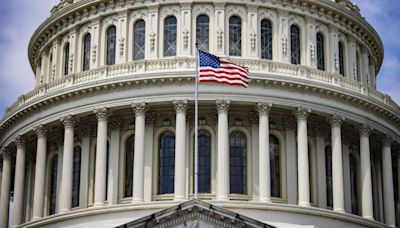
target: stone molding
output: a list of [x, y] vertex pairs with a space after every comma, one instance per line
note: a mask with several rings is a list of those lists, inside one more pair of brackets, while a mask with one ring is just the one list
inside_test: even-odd
[[228, 112], [230, 108], [231, 101], [229, 100], [217, 100], [216, 103], [216, 108], [218, 113]]

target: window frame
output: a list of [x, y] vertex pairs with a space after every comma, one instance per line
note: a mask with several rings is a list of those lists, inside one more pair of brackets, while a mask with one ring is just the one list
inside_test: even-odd
[[[230, 56], [239, 57], [243, 56], [243, 44], [242, 40], [243, 32], [243, 19], [240, 15], [234, 14], [229, 16], [227, 26], [228, 24], [228, 40], [227, 44], [228, 48], [228, 55]], [[234, 29], [232, 26], [234, 26], [232, 21], [231, 23], [232, 18], [233, 19], [239, 19], [240, 24], [236, 24], [236, 25], [238, 28], [240, 25], [240, 29], [238, 29], [238, 34], [234, 36], [240, 38], [237, 40], [233, 40], [234, 34], [233, 35]], [[238, 49], [234, 51], [237, 51], [237, 53], [234, 53], [232, 47], [234, 42], [235, 42]]]
[[[178, 27], [178, 17], [175, 15], [167, 15], [163, 20], [163, 29], [162, 27], [163, 39], [162, 43], [163, 45], [162, 52], [162, 56], [165, 57], [173, 57], [177, 56], [178, 50]], [[172, 32], [171, 35], [176, 37], [171, 37], [175, 39], [174, 44], [171, 44], [170, 47], [174, 46], [174, 49], [172, 53], [166, 53], [168, 52], [167, 45], [167, 30], [169, 26], [173, 27], [172, 26], [174, 25], [169, 25], [167, 27], [167, 20], [174, 18], [175, 20], [175, 28], [174, 35]]]
[[[132, 46], [132, 60], [136, 61], [137, 60], [144, 60], [146, 57], [146, 22], [143, 18], [139, 18], [133, 23], [132, 28], [133, 39], [131, 40], [133, 41]], [[136, 53], [137, 49], [137, 43], [138, 37], [141, 38], [142, 38], [143, 43], [143, 47], [138, 50], [138, 53]], [[141, 27], [139, 31], [143, 32], [142, 36], [138, 36], [138, 29], [137, 27], [139, 23], [143, 23], [143, 27], [142, 29]], [[138, 57], [137, 55], [140, 53], [144, 54], [143, 55], [143, 56]]]

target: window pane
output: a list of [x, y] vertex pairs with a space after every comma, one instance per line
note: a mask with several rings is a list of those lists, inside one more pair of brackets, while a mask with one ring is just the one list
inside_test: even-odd
[[133, 189], [133, 179], [134, 159], [134, 136], [132, 136], [127, 139], [126, 143], [125, 160], [125, 197], [132, 197]]
[[358, 191], [357, 184], [358, 180], [357, 173], [357, 169], [356, 160], [353, 154], [350, 154], [350, 168], [351, 194], [351, 203], [352, 213], [358, 215], [359, 211], [358, 210]]
[[261, 21], [261, 58], [264, 59], [272, 59], [272, 25], [270, 21], [265, 19]]
[[106, 63], [107, 65], [111, 65], [115, 64], [116, 52], [116, 28], [115, 26], [111, 26], [107, 31], [107, 54]]
[[69, 47], [70, 49], [69, 45], [70, 47], [69, 43], [66, 43], [64, 49], [64, 75], [68, 75], [69, 73]]
[[233, 132], [230, 136], [230, 189], [230, 193], [239, 194], [246, 194], [246, 139], [245, 135], [241, 132]]
[[175, 137], [174, 133], [170, 132], [165, 132], [160, 138], [160, 150], [159, 157], [160, 155], [159, 164], [159, 193], [162, 194], [174, 193], [174, 186], [175, 164]]
[[357, 66], [356, 67], [357, 71], [356, 78], [357, 81], [360, 81], [361, 77], [360, 76], [361, 71], [360, 73], [361, 70], [360, 65], [361, 67], [360, 55], [358, 51], [356, 53], [356, 62]]
[[271, 185], [271, 196], [275, 197], [279, 197], [281, 196], [280, 191], [280, 187], [281, 183], [280, 178], [280, 148], [279, 141], [275, 136], [271, 135], [270, 135], [269, 139], [270, 143], [270, 165]]
[[83, 71], [89, 70], [90, 68], [90, 61], [91, 43], [91, 35], [89, 34], [87, 34], [84, 39], [84, 43], [83, 60]]
[[332, 176], [332, 153], [330, 145], [325, 148], [325, 156], [326, 180], [326, 186], [327, 202], [327, 206], [331, 208], [333, 207], [333, 195]]
[[292, 25], [290, 29], [291, 35], [291, 63], [294, 64], [300, 64], [301, 56], [301, 47], [300, 32], [299, 28], [295, 25]]
[[198, 192], [201, 193], [210, 193], [211, 191], [211, 136], [209, 132], [203, 130], [199, 132], [198, 139]]
[[339, 42], [339, 64], [340, 74], [343, 76], [345, 76], [344, 55], [344, 50], [343, 43], [341, 42]]
[[321, 70], [325, 70], [325, 62], [324, 39], [321, 33], [317, 33], [317, 69]]
[[52, 159], [51, 165], [50, 190], [49, 215], [52, 215], [56, 213], [56, 209], [57, 193], [57, 181], [58, 163], [58, 155], [55, 155]]
[[209, 17], [205, 15], [201, 15], [197, 17], [196, 24], [196, 42], [198, 46], [198, 49], [201, 50], [208, 51], [209, 49]]
[[77, 146], [79, 147], [75, 147], [73, 157], [73, 171], [72, 190], [72, 208], [80, 206], [79, 205], [80, 183], [81, 163], [81, 147]]
[[234, 56], [241, 56], [241, 32], [242, 34], [241, 27], [241, 18], [237, 16], [231, 16], [229, 20], [229, 55]]
[[174, 56], [176, 55], [177, 37], [177, 21], [175, 17], [174, 16], [170, 16], [165, 19], [164, 30], [164, 56]]
[[145, 55], [145, 24], [144, 20], [140, 20], [136, 22], [134, 28], [134, 35], [133, 33], [134, 39], [134, 60], [139, 60], [144, 59]]

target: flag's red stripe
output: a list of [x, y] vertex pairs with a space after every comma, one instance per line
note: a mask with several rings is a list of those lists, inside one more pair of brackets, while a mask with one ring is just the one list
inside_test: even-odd
[[244, 81], [240, 79], [234, 79], [223, 77], [207, 76], [208, 77], [203, 76], [205, 77], [200, 77], [199, 80], [200, 82], [210, 80], [222, 81], [226, 81], [232, 83], [241, 83], [245, 85], [248, 85], [248, 82], [246, 81]]
[[201, 68], [200, 71], [200, 73], [206, 72], [206, 73], [223, 74], [236, 75], [238, 75], [245, 78], [248, 78], [248, 75], [241, 72], [239, 72], [235, 70], [227, 70], [221, 69], [205, 68]]
[[229, 65], [237, 67], [243, 69], [243, 70], [248, 71], [248, 67], [242, 66], [230, 61], [222, 59], [220, 59], [221, 66], [222, 65]]
[[234, 83], [225, 81], [209, 80], [202, 80], [201, 82], [205, 83], [209, 82], [223, 84], [232, 85], [241, 86], [246, 88], [249, 87], [245, 84], [241, 83]]
[[205, 73], [200, 73], [200, 78], [203, 77], [213, 77], [224, 78], [232, 80], [241, 80], [245, 82], [248, 82], [248, 80], [249, 79], [245, 78], [239, 76], [235, 76], [223, 74], [218, 74], [218, 75], [210, 73], [211, 74]]

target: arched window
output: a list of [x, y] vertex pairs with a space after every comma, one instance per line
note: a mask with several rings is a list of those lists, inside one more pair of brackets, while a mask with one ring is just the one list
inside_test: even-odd
[[134, 45], [133, 56], [134, 60], [140, 60], [145, 58], [145, 21], [143, 20], [138, 20], [134, 25], [134, 35], [133, 33], [134, 41]]
[[241, 56], [241, 50], [242, 42], [241, 44], [242, 36], [242, 31], [241, 18], [237, 16], [231, 16], [229, 19], [229, 55], [234, 56]]
[[80, 183], [81, 163], [81, 147], [78, 146], [74, 148], [73, 161], [73, 167], [72, 186], [72, 205], [71, 203], [72, 208], [80, 206], [79, 205]]
[[350, 175], [351, 195], [351, 209], [352, 213], [357, 215], [359, 213], [358, 204], [358, 189], [357, 184], [358, 180], [357, 171], [357, 164], [356, 159], [353, 154], [350, 154], [349, 158], [350, 166]]
[[261, 22], [261, 58], [264, 59], [272, 59], [272, 25], [270, 21], [266, 19], [263, 19]]
[[134, 135], [133, 135], [128, 138], [126, 142], [125, 153], [125, 197], [132, 197], [133, 189], [133, 179], [134, 159]]
[[326, 178], [326, 188], [327, 202], [327, 206], [330, 208], [334, 207], [333, 206], [333, 189], [332, 170], [332, 153], [331, 146], [327, 146], [325, 149], [325, 160]]
[[356, 72], [357, 70], [356, 75], [356, 81], [360, 81], [361, 79], [361, 64], [360, 55], [358, 51], [356, 53]]
[[58, 163], [58, 155], [55, 155], [52, 159], [51, 163], [50, 178], [50, 190], [49, 209], [49, 215], [52, 215], [56, 213], [57, 192], [57, 181]]
[[175, 16], [168, 16], [164, 21], [164, 56], [176, 56], [177, 46], [177, 20]]
[[173, 132], [168, 131], [162, 134], [160, 138], [159, 164], [159, 193], [162, 194], [174, 193], [174, 186], [175, 164], [175, 136]]
[[203, 193], [210, 193], [211, 191], [211, 136], [209, 132], [204, 130], [200, 130], [199, 132], [198, 139], [198, 192]]
[[84, 38], [83, 41], [83, 71], [86, 71], [90, 69], [90, 65], [91, 47], [91, 34], [88, 33]]
[[291, 63], [294, 64], [300, 64], [301, 62], [301, 43], [300, 30], [298, 26], [294, 25], [292, 25], [290, 29], [290, 34], [291, 59]]
[[344, 54], [344, 47], [343, 42], [339, 42], [338, 46], [339, 48], [339, 73], [343, 76], [345, 76], [345, 67], [344, 63], [345, 65]]
[[69, 73], [69, 60], [70, 44], [68, 43], [66, 43], [64, 47], [64, 75], [68, 75]]
[[317, 69], [321, 70], [325, 70], [325, 51], [324, 38], [322, 34], [321, 33], [317, 33], [316, 37], [317, 43]]
[[106, 50], [107, 51], [106, 56], [106, 65], [113, 65], [115, 64], [116, 56], [116, 27], [114, 26], [110, 26], [107, 31], [106, 42], [107, 45]]
[[198, 49], [201, 50], [208, 51], [209, 49], [209, 17], [206, 15], [199, 15], [196, 20], [196, 42], [198, 46]]
[[235, 131], [230, 134], [230, 158], [229, 162], [230, 166], [230, 193], [237, 194], [246, 194], [246, 137], [243, 132]]
[[280, 146], [279, 141], [276, 136], [271, 135], [269, 136], [270, 154], [270, 166], [271, 186], [271, 196], [275, 197], [279, 197], [281, 196], [281, 192], [280, 187], [281, 187], [280, 166]]

